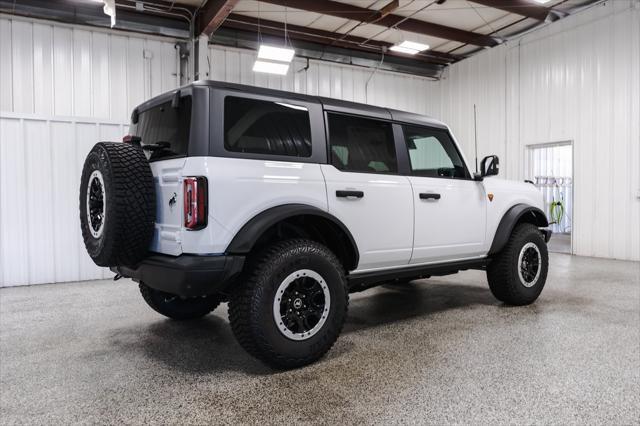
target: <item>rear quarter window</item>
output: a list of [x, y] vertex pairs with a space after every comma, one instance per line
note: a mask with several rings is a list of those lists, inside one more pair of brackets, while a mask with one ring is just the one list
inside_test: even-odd
[[224, 146], [227, 151], [245, 153], [300, 157], [310, 157], [312, 153], [311, 129], [308, 109], [304, 106], [286, 103], [228, 96], [224, 100]]
[[166, 102], [139, 113], [137, 123], [132, 126], [131, 134], [141, 137], [141, 144], [149, 161], [164, 158], [187, 156], [188, 152], [191, 120], [192, 104], [191, 96], [182, 97], [177, 108], [172, 107], [171, 101]]

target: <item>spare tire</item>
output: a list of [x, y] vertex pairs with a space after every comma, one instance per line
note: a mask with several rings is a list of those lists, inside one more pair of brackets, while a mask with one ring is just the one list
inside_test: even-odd
[[100, 142], [95, 145], [86, 158], [82, 173], [79, 198], [81, 230], [87, 252], [98, 266], [134, 265], [146, 257], [153, 234], [156, 215], [154, 180], [148, 161], [140, 148], [126, 143], [114, 142]]

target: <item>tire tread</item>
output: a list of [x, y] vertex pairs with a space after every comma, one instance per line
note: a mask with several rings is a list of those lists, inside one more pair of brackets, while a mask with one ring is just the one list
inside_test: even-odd
[[[345, 299], [344, 310], [342, 318], [346, 317], [349, 298], [342, 264], [328, 248], [314, 241], [303, 239], [291, 239], [275, 243], [257, 255], [249, 259], [246, 269], [247, 273], [241, 280], [239, 287], [231, 297], [229, 303], [229, 318], [233, 333], [238, 342], [248, 353], [275, 368], [280, 369], [293, 368], [309, 364], [318, 359], [328, 352], [335, 342], [342, 329], [344, 321], [337, 325], [337, 329], [323, 347], [321, 351], [313, 353], [305, 357], [295, 357], [285, 356], [277, 352], [268, 341], [259, 324], [255, 323], [250, 319], [255, 318], [265, 289], [261, 284], [261, 278], [269, 275], [275, 266], [273, 260], [280, 256], [284, 253], [302, 246], [310, 247], [322, 253], [335, 269], [340, 271], [344, 288]], [[326, 324], [330, 326], [336, 326], [333, 324]]]
[[[521, 223], [516, 226], [504, 248], [494, 256], [487, 268], [487, 276], [490, 289], [493, 295], [499, 300], [508, 304], [517, 306], [530, 304], [537, 299], [545, 283], [548, 266], [548, 254], [545, 243], [537, 227], [529, 223]], [[517, 275], [517, 263], [520, 247], [527, 241], [537, 242], [541, 252], [543, 265], [540, 280], [533, 293], [528, 292], [520, 282], [513, 277]]]

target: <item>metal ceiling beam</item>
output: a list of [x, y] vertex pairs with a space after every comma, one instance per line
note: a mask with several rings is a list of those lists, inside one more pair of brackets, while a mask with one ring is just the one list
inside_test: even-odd
[[[73, 24], [110, 28], [110, 17], [104, 14], [100, 3], [84, 1], [58, 1], [53, 8], [51, 0], [21, 0], [17, 2], [13, 0], [0, 0], [0, 13], [6, 13]], [[115, 29], [187, 39], [190, 35], [188, 16], [179, 12], [157, 11], [147, 13], [147, 9], [140, 13], [133, 8], [128, 7], [128, 3], [135, 4], [135, 2], [126, 0], [117, 0], [117, 19]], [[154, 1], [154, 5], [162, 2]]]
[[380, 11], [360, 7], [330, 0], [260, 0], [267, 3], [298, 9], [362, 22], [369, 22], [375, 19], [375, 25], [385, 26], [389, 28], [394, 27], [406, 31], [484, 47], [492, 47], [499, 44], [498, 40], [490, 36], [468, 31], [397, 15], [391, 13], [380, 17]]
[[[312, 41], [302, 40], [291, 38], [291, 44], [296, 52], [296, 57], [363, 67], [402, 73], [438, 79], [446, 66], [445, 65], [396, 56], [388, 56], [381, 62], [380, 52], [355, 50], [334, 45], [320, 44]], [[232, 28], [226, 25], [229, 20], [211, 36], [211, 44], [235, 47], [245, 49], [258, 50], [261, 43], [278, 45], [282, 43], [282, 35], [272, 35], [263, 30], [259, 41], [254, 30], [245, 30]], [[297, 74], [308, 67], [303, 67], [295, 70]]]
[[[324, 45], [332, 45], [363, 52], [378, 53], [386, 50], [386, 55], [399, 57], [420, 62], [426, 62], [440, 64], [446, 64], [459, 61], [462, 57], [445, 53], [432, 51], [426, 51], [416, 55], [408, 55], [387, 50], [393, 44], [375, 40], [368, 40], [364, 38], [294, 25], [286, 24], [287, 38], [308, 41]], [[259, 32], [284, 37], [285, 23], [255, 18], [237, 14], [230, 14], [222, 26], [230, 28], [255, 32]]]
[[209, 36], [215, 32], [229, 15], [239, 0], [208, 0], [198, 14], [197, 21], [197, 34], [204, 34]]
[[534, 3], [533, 0], [471, 0], [472, 2], [493, 8], [520, 15], [540, 21], [545, 21], [549, 16], [551, 9]]
[[198, 13], [197, 22], [197, 34], [202, 34], [209, 36], [215, 32], [229, 15], [238, 2], [238, 0], [208, 0]]
[[374, 23], [387, 16], [399, 8], [399, 0], [393, 0], [387, 4], [380, 9], [376, 11], [377, 16], [372, 19], [373, 20], [368, 21], [368, 23]]

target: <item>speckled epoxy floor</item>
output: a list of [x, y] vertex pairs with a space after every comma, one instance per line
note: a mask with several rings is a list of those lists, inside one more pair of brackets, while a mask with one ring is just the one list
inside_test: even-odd
[[550, 277], [540, 299], [532, 306], [521, 308], [503, 307], [488, 291], [483, 273], [475, 271], [417, 282], [404, 287], [383, 287], [352, 295], [349, 317], [343, 334], [327, 357], [310, 367], [288, 372], [272, 372], [244, 353], [231, 336], [224, 305], [206, 319], [185, 323], [174, 323], [149, 310], [138, 294], [137, 287], [128, 281], [79, 283], [0, 289], [0, 423], [129, 423], [182, 424], [225, 423], [465, 423], [638, 424], [640, 420], [640, 263], [552, 255]]

